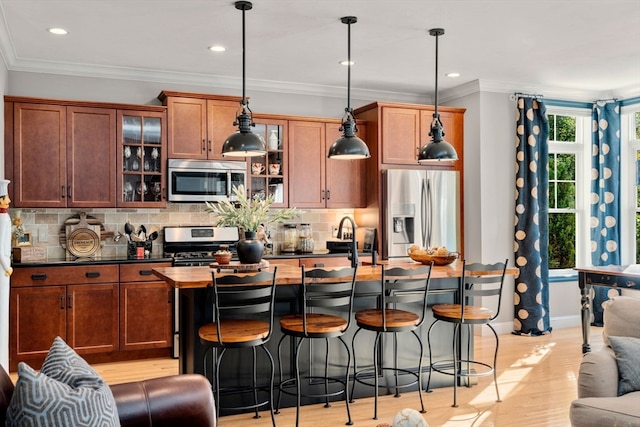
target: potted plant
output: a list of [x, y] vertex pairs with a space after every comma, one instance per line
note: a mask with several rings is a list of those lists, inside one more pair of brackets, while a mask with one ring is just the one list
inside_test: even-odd
[[244, 233], [244, 238], [239, 241], [237, 246], [238, 256], [241, 263], [254, 264], [260, 262], [264, 249], [263, 243], [256, 239], [256, 234], [260, 227], [277, 222], [281, 222], [292, 218], [302, 213], [295, 208], [269, 209], [274, 202], [273, 196], [248, 198], [244, 185], [233, 186], [232, 191], [236, 199], [232, 202], [227, 200], [215, 203], [206, 202], [206, 211], [214, 215], [214, 222], [219, 226], [234, 226], [240, 228]]

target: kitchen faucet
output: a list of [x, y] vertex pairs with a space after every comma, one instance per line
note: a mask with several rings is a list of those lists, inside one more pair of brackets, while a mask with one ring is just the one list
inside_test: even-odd
[[351, 224], [352, 229], [351, 236], [352, 243], [351, 244], [351, 249], [347, 258], [351, 260], [351, 267], [356, 268], [358, 264], [357, 245], [355, 229], [356, 231], [356, 225], [352, 218], [348, 216], [346, 216], [341, 219], [338, 227], [338, 231], [336, 237], [341, 240], [343, 235], [342, 233], [343, 225], [345, 220], [348, 220]]

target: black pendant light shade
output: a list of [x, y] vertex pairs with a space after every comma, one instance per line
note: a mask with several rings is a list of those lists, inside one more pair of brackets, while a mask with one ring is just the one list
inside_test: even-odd
[[438, 110], [438, 37], [444, 34], [444, 29], [440, 28], [429, 29], [429, 35], [436, 37], [435, 62], [435, 109], [429, 134], [432, 138], [430, 142], [421, 147], [418, 157], [418, 164], [430, 164], [445, 161], [454, 161], [458, 160], [458, 156], [454, 147], [443, 138], [445, 134]]
[[232, 125], [237, 126], [239, 130], [228, 137], [223, 144], [222, 149], [222, 155], [226, 157], [253, 157], [266, 155], [266, 148], [264, 139], [251, 131], [251, 127], [255, 125], [252, 119], [252, 113], [248, 105], [248, 101], [245, 94], [246, 67], [245, 54], [245, 12], [252, 9], [252, 3], [248, 1], [236, 1], [235, 8], [242, 11], [242, 34], [243, 56], [242, 93], [241, 107], [241, 111]]
[[350, 106], [350, 81], [351, 59], [351, 34], [350, 30], [351, 24], [357, 23], [357, 17], [352, 16], [341, 17], [341, 22], [348, 25], [348, 54], [347, 63], [348, 71], [347, 94], [347, 105], [340, 130], [344, 134], [334, 142], [330, 147], [328, 153], [328, 157], [334, 159], [346, 160], [365, 159], [370, 157], [370, 153], [366, 143], [355, 135], [358, 131], [355, 117]]

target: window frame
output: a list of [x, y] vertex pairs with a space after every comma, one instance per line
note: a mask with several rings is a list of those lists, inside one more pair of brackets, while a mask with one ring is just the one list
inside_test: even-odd
[[[569, 153], [575, 155], [575, 176], [576, 184], [575, 193], [576, 197], [575, 204], [575, 209], [553, 209], [549, 206], [549, 213], [555, 212], [559, 213], [576, 212], [576, 266], [591, 265], [590, 256], [590, 231], [589, 227], [590, 207], [589, 198], [590, 190], [591, 116], [591, 110], [587, 109], [564, 107], [548, 106], [546, 115], [576, 116], [576, 142], [559, 142], [548, 140], [548, 153], [564, 154]], [[562, 269], [549, 269], [549, 278], [559, 280], [576, 276], [576, 272], [572, 267]]]
[[621, 215], [620, 219], [621, 243], [621, 264], [635, 264], [636, 256], [636, 243], [635, 238], [636, 222], [636, 213], [640, 212], [638, 205], [636, 185], [632, 184], [625, 187], [624, 183], [635, 183], [636, 173], [636, 158], [637, 154], [640, 150], [640, 139], [635, 139], [635, 113], [640, 112], [640, 104], [629, 105], [621, 108], [621, 186]]

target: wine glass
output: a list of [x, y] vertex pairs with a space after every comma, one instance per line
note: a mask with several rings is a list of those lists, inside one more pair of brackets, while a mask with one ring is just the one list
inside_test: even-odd
[[125, 201], [133, 201], [133, 186], [131, 182], [127, 181], [126, 181], [123, 188]]
[[140, 201], [143, 201], [144, 199], [144, 194], [145, 196], [148, 192], [148, 188], [145, 182], [139, 182], [136, 188], [136, 192], [138, 195], [140, 199]]
[[159, 153], [158, 149], [154, 147], [151, 152], [151, 157], [153, 161], [154, 165], [154, 171], [160, 171], [158, 162], [159, 154]]
[[124, 153], [123, 153], [125, 161], [124, 160], [124, 165], [123, 169], [126, 170], [128, 170], [128, 163], [132, 153], [131, 154], [131, 149], [129, 146], [125, 146], [124, 149]]
[[161, 183], [158, 181], [154, 182], [153, 181], [151, 188], [151, 193], [153, 194], [155, 202], [160, 200], [161, 188]]

